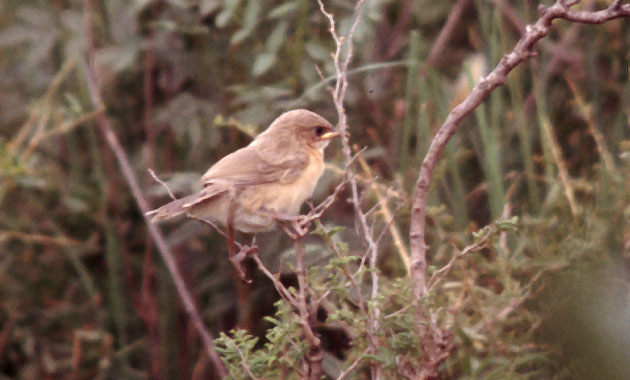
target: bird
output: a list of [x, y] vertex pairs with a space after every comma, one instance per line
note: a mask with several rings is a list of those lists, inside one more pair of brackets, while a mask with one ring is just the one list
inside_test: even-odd
[[153, 223], [183, 214], [226, 226], [231, 259], [235, 256], [233, 234], [233, 229], [246, 233], [258, 233], [272, 230], [279, 220], [290, 220], [298, 216], [301, 206], [311, 196], [325, 168], [324, 157], [324, 150], [331, 140], [341, 134], [325, 118], [309, 110], [299, 109], [283, 113], [273, 121], [267, 129], [255, 137], [250, 144], [227, 155], [211, 166], [201, 178], [202, 190], [194, 194], [175, 200], [147, 213]]

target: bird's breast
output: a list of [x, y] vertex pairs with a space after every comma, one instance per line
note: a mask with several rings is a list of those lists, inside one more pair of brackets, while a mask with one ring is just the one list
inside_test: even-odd
[[251, 211], [263, 209], [281, 214], [294, 215], [298, 214], [301, 206], [313, 193], [319, 179], [323, 173], [325, 165], [323, 159], [323, 155], [320, 151], [309, 152], [309, 162], [299, 177], [294, 181], [290, 183], [277, 183], [254, 186], [245, 189], [241, 196], [241, 203], [243, 207]]

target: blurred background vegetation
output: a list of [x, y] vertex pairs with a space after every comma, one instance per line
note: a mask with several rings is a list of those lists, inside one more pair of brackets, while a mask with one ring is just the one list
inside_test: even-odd
[[[498, 235], [486, 249], [462, 258], [426, 300], [453, 334], [454, 349], [442, 367], [444, 379], [630, 379], [630, 145], [630, 21], [619, 20], [595, 27], [556, 21], [552, 34], [538, 45], [538, 56], [510, 74], [509, 80], [464, 122], [439, 164], [429, 209], [430, 271], [447, 263], [451, 256], [473, 240], [471, 233], [497, 219], [520, 216], [516, 231]], [[82, 64], [85, 56], [82, 3], [74, 0], [1, 0], [0, 5], [0, 211], [0, 379], [198, 379], [215, 377], [151, 242], [142, 219], [93, 118], [101, 111], [90, 105]], [[198, 188], [197, 178], [217, 159], [246, 144], [282, 111], [304, 106], [336, 122], [331, 99], [317, 69], [326, 79], [334, 73], [330, 56], [334, 46], [316, 2], [309, 0], [262, 1], [254, 0], [111, 0], [94, 2], [95, 65], [102, 85], [106, 109], [154, 207], [168, 200], [163, 188], [150, 179], [145, 169], [152, 168], [181, 196]], [[402, 0], [366, 0], [357, 39], [346, 103], [353, 143], [368, 147], [363, 156], [368, 165], [356, 169], [366, 185], [366, 210], [385, 196], [405, 245], [409, 222], [409, 200], [420, 164], [432, 135], [453, 105], [462, 100], [471, 84], [513, 47], [525, 25], [536, 20], [538, 1], [470, 0], [438, 56], [426, 60], [456, 1]], [[275, 342], [266, 329], [281, 329], [291, 341], [290, 320], [270, 283], [253, 269], [254, 283], [245, 300], [237, 298], [238, 281], [232, 274], [223, 240], [205, 227], [187, 220], [162, 226], [213, 335], [241, 327], [260, 339], [254, 342], [241, 334], [223, 341], [225, 358], [230, 359], [229, 342], [250, 345], [253, 362], [274, 351], [263, 343]], [[406, 365], [421, 354], [410, 330], [413, 323], [409, 284], [395, 239], [388, 236], [380, 244], [381, 306], [384, 315], [403, 310], [383, 323], [383, 351], [380, 357], [389, 378], [405, 378]], [[325, 374], [333, 379], [361, 352], [360, 337], [353, 340], [323, 316], [320, 330], [326, 350]], [[290, 284], [290, 242], [282, 232], [261, 236], [262, 258]], [[347, 226], [334, 237], [349, 243], [349, 253], [360, 256], [364, 249], [354, 242], [353, 211], [343, 197], [322, 219], [326, 226]], [[328, 240], [314, 237], [308, 244], [313, 286], [331, 286]], [[313, 198], [322, 199], [340, 179], [342, 156], [337, 142], [326, 150], [329, 167]], [[326, 0], [344, 34], [352, 23], [353, 0]], [[608, 2], [592, 0], [579, 5], [583, 9], [601, 8]], [[329, 314], [331, 322], [354, 318], [350, 307], [347, 315]], [[246, 377], [237, 367], [230, 367], [235, 378]], [[359, 368], [352, 376], [358, 379], [368, 375]], [[374, 222], [384, 227], [386, 219], [374, 215]], [[272, 376], [263, 368], [255, 367], [261, 377]]]

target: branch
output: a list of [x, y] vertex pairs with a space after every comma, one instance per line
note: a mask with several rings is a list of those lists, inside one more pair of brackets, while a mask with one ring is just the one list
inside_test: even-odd
[[296, 257], [296, 273], [299, 287], [297, 307], [299, 312], [299, 316], [302, 324], [309, 347], [306, 357], [309, 365], [309, 380], [321, 380], [322, 374], [323, 352], [321, 348], [321, 340], [315, 334], [311, 321], [314, 319], [316, 311], [312, 310], [307, 306], [306, 295], [306, 287], [304, 261], [306, 253], [302, 237], [298, 237], [294, 242]]
[[255, 376], [248, 365], [246, 361], [246, 359], [242, 351], [239, 346], [235, 342], [234, 347], [237, 351], [238, 352], [241, 359], [241, 364], [244, 369], [250, 377], [251, 380], [261, 380]]
[[289, 304], [293, 306], [297, 303], [295, 298], [282, 283], [277, 276], [273, 275], [264, 265], [260, 259], [258, 255], [252, 255], [253, 260], [256, 262], [259, 268], [272, 282], [281, 297]]
[[572, 5], [576, 2], [559, 1], [551, 7], [543, 9], [541, 18], [532, 26], [526, 27], [527, 31], [521, 38], [512, 52], [504, 56], [494, 70], [486, 77], [478, 83], [466, 99], [452, 110], [434, 138], [427, 154], [422, 164], [416, 185], [412, 206], [412, 224], [410, 234], [412, 261], [412, 269], [414, 273], [414, 292], [418, 298], [424, 293], [426, 260], [425, 256], [427, 248], [424, 237], [424, 233], [426, 218], [426, 206], [429, 188], [435, 167], [442, 151], [449, 140], [456, 131], [463, 118], [473, 111], [485, 98], [495, 88], [505, 83], [507, 74], [523, 61], [534, 56], [533, 47], [541, 39], [549, 33], [553, 19], [561, 18], [580, 23], [600, 23], [622, 17], [630, 17], [630, 5], [621, 5], [621, 1], [616, 1], [605, 10], [596, 12], [570, 11], [567, 4]]
[[[393, 240], [398, 250], [399, 255], [402, 261], [408, 276], [410, 274], [410, 261], [409, 254], [399, 230], [394, 221], [394, 216], [396, 212], [392, 213], [388, 206], [388, 202], [389, 189], [387, 189], [384, 197], [379, 187], [375, 181], [375, 178], [368, 164], [364, 158], [360, 156], [359, 163], [362, 169], [365, 173], [370, 182], [369, 186], [374, 192], [377, 198], [378, 202], [375, 206], [379, 207], [383, 218], [387, 224]], [[380, 237], [376, 241], [378, 244]], [[368, 211], [366, 215], [370, 212]]]
[[[97, 120], [102, 133], [107, 143], [117, 159], [120, 169], [145, 220], [148, 230], [170, 273], [181, 300], [188, 315], [200, 336], [207, 354], [213, 363], [221, 378], [227, 377], [227, 372], [213, 346], [213, 338], [206, 329], [193, 300], [186, 286], [173, 255], [168, 247], [167, 243], [155, 224], [151, 223], [146, 214], [150, 209], [142, 193], [136, 176], [108, 118], [103, 113], [99, 113]], [[95, 46], [92, 33], [91, 10], [91, 0], [83, 0], [84, 31], [88, 46], [87, 55], [88, 64], [83, 62], [82, 66], [85, 76], [91, 101], [96, 109], [101, 109], [104, 103], [101, 97], [96, 71], [93, 66], [95, 51]]]
[[[506, 82], [506, 77], [516, 66], [535, 55], [534, 46], [549, 33], [554, 19], [562, 19], [580, 23], [597, 24], [623, 17], [630, 17], [630, 4], [622, 5], [622, 1], [616, 0], [607, 8], [598, 12], [574, 11], [568, 9], [580, 0], [558, 0], [550, 8], [540, 7], [541, 16], [534, 25], [528, 25], [525, 32], [511, 52], [503, 57], [493, 71], [479, 82], [464, 101], [452, 109], [433, 139], [420, 169], [412, 202], [410, 235], [412, 287], [415, 298], [420, 301], [426, 290], [426, 256], [428, 248], [425, 241], [426, 209], [430, 187], [436, 165], [444, 148], [457, 129], [462, 120], [469, 114], [496, 88]], [[428, 375], [436, 374], [439, 363], [440, 349], [429, 324], [423, 303], [419, 302], [416, 316], [419, 335], [425, 354], [425, 365], [434, 368], [425, 368]]]
[[[348, 131], [347, 118], [343, 104], [348, 84], [347, 75], [348, 67], [353, 55], [353, 39], [354, 33], [361, 19], [361, 10], [364, 0], [357, 0], [355, 7], [354, 21], [346, 37], [340, 37], [336, 31], [336, 24], [332, 13], [327, 12], [321, 0], [318, 0], [321, 12], [329, 20], [329, 31], [336, 45], [336, 49], [333, 55], [333, 61], [336, 77], [336, 82], [332, 95], [334, 104], [338, 114], [338, 129], [341, 134], [341, 139], [346, 165], [349, 169], [346, 173], [346, 180], [350, 184], [351, 198], [355, 214], [355, 223], [360, 235], [367, 247], [372, 285], [371, 290], [371, 298], [375, 299], [378, 293], [379, 281], [376, 265], [378, 256], [378, 246], [373, 236], [373, 231], [367, 221], [367, 215], [362, 211], [357, 182], [354, 173], [349, 164], [352, 160], [352, 151]], [[376, 332], [379, 330], [379, 320], [380, 310], [375, 306], [368, 314], [368, 331], [370, 350], [373, 355], [378, 354], [379, 344]], [[371, 362], [371, 379], [380, 379], [382, 370], [380, 363]], [[345, 45], [346, 53], [345, 58], [341, 60], [341, 51]]]
[[280, 296], [292, 307], [297, 310], [297, 317], [299, 318], [305, 338], [308, 344], [308, 350], [305, 355], [309, 380], [319, 380], [322, 375], [323, 352], [321, 346], [321, 340], [316, 334], [314, 329], [315, 315], [316, 310], [312, 310], [308, 305], [306, 291], [307, 287], [305, 275], [304, 259], [306, 254], [302, 235], [296, 235], [293, 239], [296, 253], [296, 274], [298, 281], [297, 295], [293, 295], [276, 276], [271, 273], [264, 265], [257, 254], [250, 255], [258, 266], [258, 267], [272, 282]]
[[[619, 18], [630, 16], [630, 4], [622, 5], [622, 0], [616, 0], [607, 8], [596, 12], [582, 11], [572, 11], [567, 9], [565, 13], [558, 17], [575, 23], [592, 24], [600, 24]], [[543, 6], [542, 8], [540, 8], [543, 15], [546, 10]], [[568, 4], [565, 9], [572, 5], [574, 4]], [[564, 1], [560, 1], [562, 4]]]
[[489, 240], [496, 231], [496, 227], [492, 226], [495, 228], [489, 228], [484, 233], [477, 241], [470, 245], [466, 247], [458, 253], [454, 254], [448, 263], [438, 270], [435, 271], [428, 282], [428, 289], [432, 289], [452, 268], [457, 260], [473, 252], [478, 251], [487, 246]]
[[340, 373], [336, 380], [342, 380], [348, 375], [356, 368], [369, 352], [365, 350], [365, 352], [355, 359], [353, 363], [349, 366], [344, 371]]

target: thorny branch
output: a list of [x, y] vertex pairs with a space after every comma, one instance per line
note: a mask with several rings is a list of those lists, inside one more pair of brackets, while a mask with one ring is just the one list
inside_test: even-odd
[[419, 377], [424, 379], [437, 376], [437, 367], [444, 358], [443, 333], [433, 324], [421, 300], [427, 289], [426, 272], [426, 256], [428, 248], [425, 237], [426, 221], [426, 209], [432, 177], [441, 153], [463, 119], [482, 103], [485, 97], [495, 89], [506, 82], [507, 75], [517, 66], [529, 58], [535, 56], [534, 46], [549, 33], [554, 19], [563, 19], [577, 23], [598, 24], [622, 17], [630, 17], [630, 4], [625, 4], [620, 0], [616, 0], [606, 9], [594, 12], [586, 11], [574, 11], [569, 8], [580, 2], [578, 0], [557, 0], [555, 4], [548, 8], [541, 5], [539, 9], [541, 16], [535, 24], [526, 26], [525, 32], [511, 52], [503, 57], [493, 71], [479, 82], [464, 101], [452, 109], [433, 139], [420, 169], [412, 202], [410, 235], [412, 282], [414, 297], [419, 301], [416, 316], [419, 338], [423, 342], [424, 366]]
[[[149, 211], [149, 207], [141, 192], [138, 180], [108, 118], [103, 113], [99, 113], [97, 121], [105, 140], [113, 152], [120, 166], [121, 171], [131, 191], [135, 201], [144, 217], [149, 232], [169, 271], [182, 302], [187, 313], [200, 336], [207, 354], [213, 363], [220, 377], [223, 378], [227, 376], [227, 372], [213, 346], [213, 338], [207, 330], [181, 275], [174, 257], [161, 233], [145, 214]], [[83, 21], [84, 33], [88, 47], [87, 52], [87, 63], [82, 65], [84, 70], [89, 93], [92, 103], [96, 109], [101, 109], [104, 103], [101, 97], [98, 78], [93, 64], [96, 51], [92, 30], [92, 15], [91, 0], [83, 0]]]
[[[321, 12], [329, 20], [329, 31], [336, 45], [336, 49], [333, 55], [333, 61], [336, 77], [336, 82], [332, 94], [334, 104], [338, 114], [338, 128], [341, 135], [341, 140], [346, 163], [350, 162], [352, 158], [352, 151], [350, 143], [345, 109], [343, 104], [348, 84], [347, 73], [349, 64], [353, 55], [353, 37], [361, 18], [361, 8], [364, 0], [357, 0], [355, 7], [354, 21], [346, 38], [339, 36], [336, 31], [336, 24], [332, 13], [327, 12], [321, 0], [318, 0]], [[357, 182], [353, 170], [347, 170], [345, 176], [350, 186], [352, 203], [355, 213], [355, 224], [363, 241], [367, 247], [366, 253], [369, 258], [369, 263], [371, 279], [371, 298], [374, 299], [378, 295], [379, 279], [376, 264], [378, 256], [378, 246], [373, 236], [374, 232], [368, 223], [366, 214], [362, 210]], [[379, 329], [379, 319], [380, 311], [377, 306], [370, 310], [368, 317], [368, 326], [367, 333], [369, 338], [370, 354], [377, 354], [379, 345], [376, 333]], [[372, 379], [380, 379], [382, 370], [380, 363], [374, 361], [370, 366]], [[341, 55], [344, 45], [346, 50], [345, 57], [342, 61]]]

